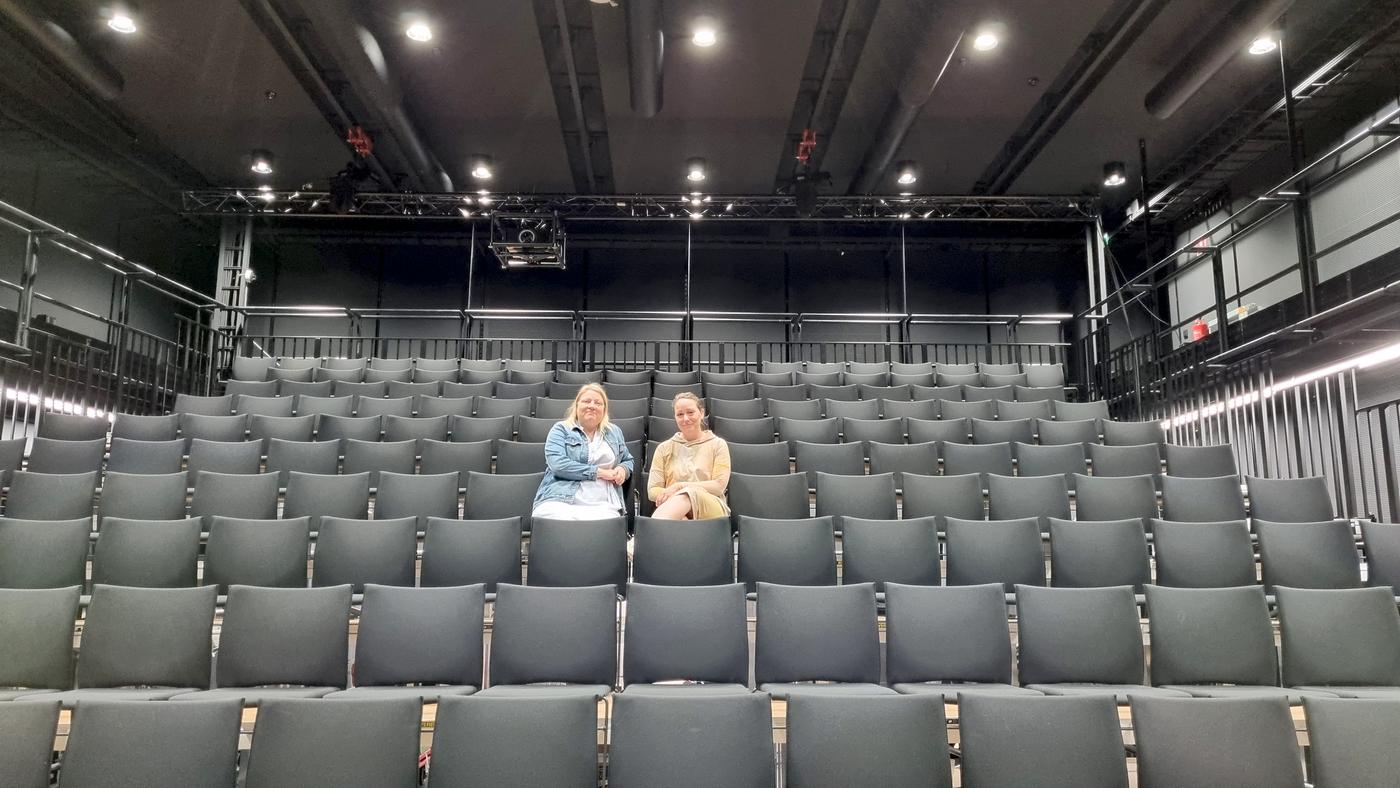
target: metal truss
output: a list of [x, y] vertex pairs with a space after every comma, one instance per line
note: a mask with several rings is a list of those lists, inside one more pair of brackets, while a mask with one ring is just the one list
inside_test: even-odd
[[819, 196], [809, 211], [799, 210], [795, 197], [787, 195], [558, 195], [358, 193], [338, 211], [327, 192], [245, 190], [227, 188], [187, 191], [182, 194], [183, 211], [190, 215], [253, 215], [271, 218], [354, 218], [478, 220], [497, 213], [553, 215], [572, 221], [736, 221], [781, 220], [804, 221], [1016, 222], [1093, 222], [1099, 215], [1099, 203], [1095, 196], [944, 196], [922, 195], [859, 196]]

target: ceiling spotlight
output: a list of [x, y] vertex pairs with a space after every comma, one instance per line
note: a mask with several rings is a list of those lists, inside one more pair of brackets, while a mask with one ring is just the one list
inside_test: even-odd
[[707, 175], [706, 170], [706, 162], [704, 158], [698, 157], [693, 157], [687, 160], [687, 179], [692, 182], [697, 182], [704, 181]]
[[918, 180], [917, 166], [915, 162], [907, 160], [900, 162], [897, 166], [897, 182], [901, 185], [910, 185], [914, 183]]
[[1111, 188], [1121, 186], [1127, 182], [1125, 164], [1120, 161], [1107, 162], [1104, 166], [1104, 186]]
[[973, 44], [974, 49], [981, 51], [989, 51], [996, 48], [1000, 42], [998, 36], [994, 33], [985, 31], [977, 34], [974, 39]]
[[274, 169], [274, 159], [273, 155], [270, 151], [263, 149], [254, 149], [251, 155], [251, 164], [250, 169], [255, 173], [262, 175], [269, 175], [273, 173]]
[[697, 20], [696, 26], [693, 31], [692, 42], [697, 46], [707, 48], [717, 44], [717, 31], [713, 23], [707, 19]]
[[1273, 32], [1266, 32], [1259, 35], [1250, 45], [1248, 49], [1249, 54], [1256, 55], [1268, 54], [1278, 48], [1278, 40], [1276, 36]]
[[490, 180], [493, 176], [493, 161], [491, 157], [477, 153], [470, 158], [470, 173], [473, 178], [480, 180]]
[[137, 32], [137, 27], [134, 19], [128, 12], [119, 10], [113, 12], [107, 23], [108, 27], [112, 30], [119, 33], [128, 35]]
[[405, 35], [412, 40], [420, 42], [426, 42], [431, 40], [433, 36], [432, 30], [428, 24], [421, 20], [416, 20], [409, 24], [405, 31]]

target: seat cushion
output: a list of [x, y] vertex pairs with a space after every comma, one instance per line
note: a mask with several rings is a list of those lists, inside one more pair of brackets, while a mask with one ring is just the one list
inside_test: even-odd
[[52, 695], [57, 693], [57, 690], [47, 689], [0, 689], [0, 702], [14, 700], [20, 698], [27, 698], [31, 696], [47, 694]]
[[760, 686], [760, 690], [768, 692], [776, 699], [785, 699], [795, 696], [838, 696], [861, 695], [882, 695], [897, 694], [893, 689], [872, 683], [841, 683], [819, 684], [795, 683], [766, 683]]
[[1044, 694], [1028, 688], [999, 683], [942, 683], [926, 682], [924, 683], [898, 683], [893, 685], [893, 689], [900, 694], [941, 694], [946, 702], [957, 702], [959, 693], [970, 694], [1036, 696]]
[[1304, 686], [1291, 688], [1296, 691], [1323, 692], [1344, 698], [1363, 699], [1400, 699], [1400, 687], [1392, 686], [1352, 686], [1338, 685], [1336, 686]]
[[219, 700], [233, 698], [240, 698], [244, 706], [253, 707], [258, 706], [264, 699], [311, 698], [319, 698], [341, 689], [337, 687], [272, 687], [230, 687], [199, 691], [174, 696], [170, 700]]
[[604, 697], [612, 692], [612, 687], [605, 685], [545, 684], [525, 684], [523, 685], [496, 685], [482, 690], [477, 694], [488, 697], [565, 697], [592, 696], [598, 698]]
[[1186, 692], [1193, 697], [1208, 698], [1285, 697], [1289, 705], [1301, 705], [1304, 697], [1338, 697], [1334, 692], [1270, 686], [1250, 685], [1163, 685], [1162, 688]]
[[754, 691], [744, 685], [727, 683], [681, 683], [671, 684], [633, 683], [624, 688], [623, 694], [636, 696], [672, 697], [734, 695], [748, 694]]
[[1132, 696], [1164, 698], [1187, 698], [1191, 697], [1188, 693], [1177, 690], [1129, 684], [1087, 684], [1066, 683], [1062, 684], [1031, 684], [1028, 688], [1050, 695], [1088, 696], [1113, 695], [1117, 704], [1126, 704]]
[[478, 687], [467, 685], [445, 685], [399, 686], [384, 686], [355, 687], [347, 690], [336, 691], [324, 696], [327, 700], [344, 699], [383, 700], [405, 698], [415, 698], [428, 703], [436, 702], [439, 697], [446, 695], [468, 695], [478, 692]]
[[81, 688], [57, 693], [43, 692], [17, 697], [16, 701], [35, 701], [52, 702], [57, 699], [64, 708], [71, 708], [80, 701], [97, 700], [122, 701], [151, 701], [168, 700], [177, 695], [200, 691], [195, 688], [146, 687], [142, 688]]

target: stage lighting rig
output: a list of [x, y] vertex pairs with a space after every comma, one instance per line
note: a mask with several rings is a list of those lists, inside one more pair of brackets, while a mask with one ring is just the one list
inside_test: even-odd
[[566, 260], [566, 234], [557, 214], [508, 214], [496, 213], [491, 216], [491, 227], [489, 247], [501, 262], [503, 268], [551, 268], [564, 269]]

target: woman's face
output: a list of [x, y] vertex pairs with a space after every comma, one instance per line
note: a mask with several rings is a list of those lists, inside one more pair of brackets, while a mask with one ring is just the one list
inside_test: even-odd
[[688, 438], [696, 437], [702, 429], [703, 413], [694, 400], [687, 398], [676, 402], [674, 406], [674, 414], [677, 425], [682, 434]]
[[596, 428], [601, 422], [606, 414], [607, 409], [602, 395], [592, 390], [582, 392], [577, 401], [575, 411], [576, 418], [580, 425], [590, 431]]

